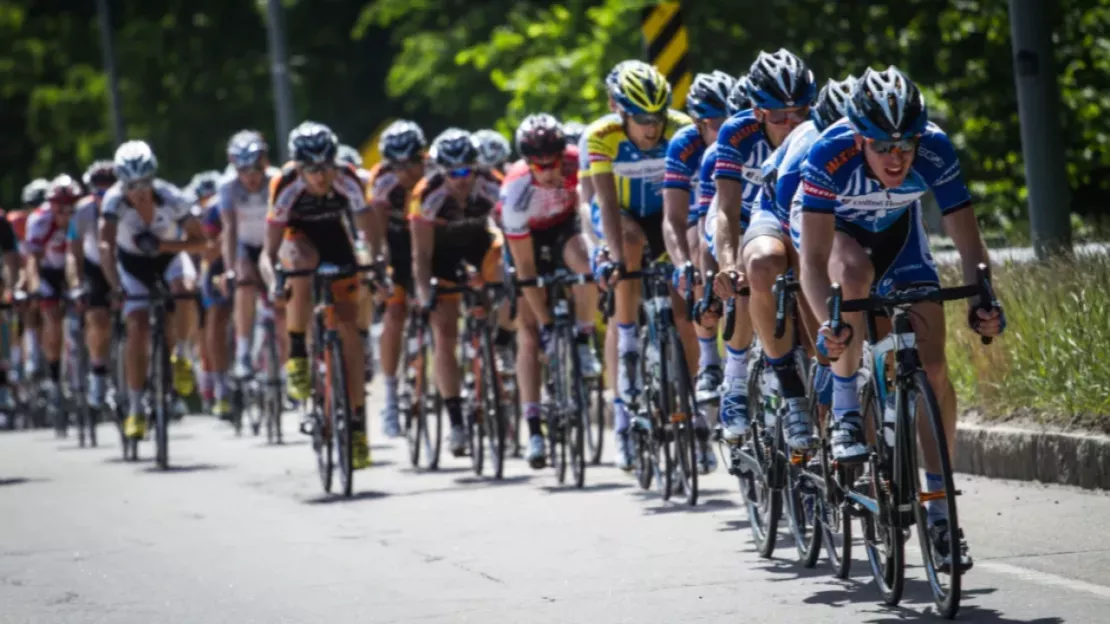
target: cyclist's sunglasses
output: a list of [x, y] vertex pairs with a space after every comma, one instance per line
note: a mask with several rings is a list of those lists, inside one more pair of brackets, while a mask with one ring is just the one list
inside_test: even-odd
[[556, 156], [537, 158], [532, 158], [528, 160], [528, 164], [533, 171], [538, 172], [559, 169], [563, 163], [562, 155], [558, 155]]
[[809, 118], [809, 107], [806, 106], [788, 109], [764, 109], [766, 116], [766, 121], [771, 124], [780, 125], [789, 122], [801, 123]]
[[145, 190], [153, 187], [153, 180], [150, 178], [144, 178], [124, 183], [126, 191]]
[[636, 113], [627, 115], [635, 124], [643, 126], [654, 125], [661, 125], [665, 123], [666, 119], [666, 115], [662, 113]]
[[919, 137], [915, 136], [899, 140], [880, 140], [868, 139], [867, 141], [874, 153], [882, 155], [888, 154], [895, 150], [901, 153], [911, 153], [916, 151], [919, 141]]
[[259, 173], [263, 172], [263, 168], [260, 163], [259, 164], [251, 165], [237, 167], [236, 170], [239, 174], [255, 173]]
[[311, 174], [323, 173], [334, 169], [335, 167], [334, 163], [314, 163], [312, 164], [306, 164], [301, 167], [303, 172]]
[[447, 171], [447, 175], [451, 178], [456, 179], [460, 179], [469, 177], [473, 172], [473, 168], [469, 167], [463, 167], [461, 168], [452, 169]]

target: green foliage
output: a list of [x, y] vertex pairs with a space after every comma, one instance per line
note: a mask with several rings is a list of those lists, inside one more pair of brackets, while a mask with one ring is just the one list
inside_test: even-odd
[[[1110, 294], [1105, 287], [1110, 281], [1110, 256], [1102, 254], [1042, 264], [1014, 264], [997, 268], [995, 282], [1007, 315], [1007, 331], [988, 348], [966, 326], [966, 307], [952, 304], [947, 307], [949, 340], [947, 349], [951, 377], [963, 407], [978, 407], [990, 417], [1008, 416], [1014, 412], [1041, 420], [1110, 432], [1110, 363], [1100, 347], [1110, 343]], [[949, 284], [958, 281], [953, 270], [946, 277]]]

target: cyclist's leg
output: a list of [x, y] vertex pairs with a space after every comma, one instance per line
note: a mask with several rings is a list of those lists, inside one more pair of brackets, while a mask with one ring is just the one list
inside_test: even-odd
[[[145, 430], [145, 421], [143, 410], [146, 403], [146, 382], [148, 371], [150, 336], [149, 301], [125, 300], [123, 306], [126, 330], [125, 369], [128, 403], [127, 417], [124, 424], [125, 435], [132, 438], [143, 437]], [[120, 284], [125, 296], [144, 296], [150, 294], [150, 288], [156, 280], [161, 279], [159, 268], [166, 266], [169, 262], [169, 258], [159, 258], [154, 260], [138, 275], [132, 273], [120, 262], [118, 269]]]
[[[577, 340], [579, 347], [579, 356], [583, 374], [595, 378], [601, 374], [601, 364], [597, 359], [592, 342], [596, 327], [595, 322], [598, 297], [598, 288], [594, 283], [577, 285], [573, 289], [576, 310], [577, 330]], [[590, 265], [586, 239], [575, 223], [575, 228], [568, 232], [562, 247], [562, 259], [568, 269], [576, 273], [590, 273]]]
[[64, 338], [63, 333], [63, 322], [65, 307], [61, 298], [65, 292], [65, 276], [64, 269], [50, 269], [43, 267], [40, 271], [40, 309], [43, 318], [42, 333], [42, 349], [46, 364], [49, 382], [48, 388], [51, 393], [56, 393], [60, 379], [60, 364]]
[[[492, 283], [501, 282], [505, 277], [504, 259], [506, 246], [500, 230], [489, 230], [488, 246], [478, 254], [480, 246], [476, 246], [474, 256], [466, 260], [478, 267], [483, 282]], [[494, 346], [498, 361], [496, 365], [499, 370], [513, 370], [515, 364], [512, 354], [512, 348], [516, 340], [516, 326], [510, 315], [509, 305], [499, 305], [496, 310], [498, 326], [494, 334]]]
[[[179, 397], [190, 395], [195, 387], [194, 373], [189, 353], [189, 341], [191, 337], [198, 335], [198, 315], [195, 298], [176, 299], [168, 308], [167, 323], [167, 340], [172, 349], [171, 362], [174, 373], [174, 387]], [[183, 295], [195, 292], [196, 272], [193, 262], [188, 254], [180, 253], [174, 257], [163, 274], [163, 278], [174, 295]], [[179, 404], [178, 411], [184, 406]]]
[[91, 262], [86, 259], [84, 266], [85, 280], [89, 287], [85, 317], [86, 334], [85, 339], [89, 354], [90, 372], [90, 405], [97, 408], [103, 402], [107, 385], [108, 372], [108, 358], [111, 340], [111, 317], [109, 311], [109, 299], [110, 287], [105, 278], [100, 266]]
[[[370, 328], [373, 321], [374, 309], [374, 300], [369, 287], [365, 284], [366, 276], [359, 274], [358, 307], [356, 317], [357, 330], [362, 343], [359, 352], [363, 354], [364, 358], [363, 368], [365, 381], [369, 383], [373, 370], [373, 351], [370, 344]], [[371, 265], [373, 260], [365, 247], [356, 249], [356, 260], [359, 265]]]
[[756, 212], [744, 235], [743, 256], [751, 292], [750, 311], [752, 323], [759, 335], [764, 352], [777, 378], [788, 412], [784, 424], [787, 443], [794, 449], [806, 449], [814, 444], [806, 400], [806, 388], [798, 369], [794, 354], [795, 335], [792, 318], [787, 317], [783, 337], [775, 337], [776, 299], [773, 293], [774, 282], [791, 268], [784, 227], [773, 212], [760, 210]]
[[401, 359], [403, 334], [408, 310], [407, 306], [408, 294], [413, 292], [412, 271], [411, 238], [407, 230], [397, 231], [390, 229], [387, 234], [392, 272], [393, 292], [385, 304], [385, 310], [379, 346], [379, 356], [386, 392], [383, 414], [384, 426], [387, 435], [396, 435], [400, 433], [398, 409], [398, 367]]
[[[719, 328], [719, 317], [712, 315], [703, 315], [701, 323], [695, 323], [695, 330], [698, 340], [698, 370], [695, 384], [698, 402], [711, 402], [719, 397], [719, 388], [723, 380], [723, 376], [720, 347], [718, 342]], [[688, 231], [689, 247], [703, 278], [708, 272], [717, 270], [716, 262], [708, 250], [708, 245], [702, 235], [705, 225], [705, 218], [703, 214]], [[699, 300], [704, 294], [704, 288], [708, 286], [704, 283], [697, 288], [697, 296]]]
[[233, 303], [235, 330], [235, 348], [234, 371], [238, 377], [250, 377], [253, 368], [250, 356], [251, 345], [254, 332], [255, 314], [258, 292], [257, 284], [261, 282], [257, 267], [261, 247], [249, 247], [239, 242], [235, 268], [237, 280]]
[[541, 428], [541, 372], [539, 346], [539, 334], [537, 320], [526, 299], [520, 297], [517, 308], [517, 344], [516, 371], [522, 411], [527, 424], [529, 437], [529, 446], [526, 459], [535, 470], [545, 466], [544, 440]]
[[[286, 280], [288, 298], [284, 305], [287, 332], [289, 341], [288, 359], [286, 365], [289, 395], [296, 400], [304, 400], [310, 395], [309, 367], [306, 334], [312, 319], [312, 277], [297, 277]], [[287, 229], [286, 234], [278, 250], [278, 258], [284, 268], [293, 271], [314, 269], [321, 262], [317, 249], [306, 236]]]
[[[641, 281], [633, 279], [618, 281], [616, 288], [614, 307], [614, 315], [617, 327], [617, 380], [619, 396], [626, 402], [633, 400], [641, 391], [639, 375], [640, 346], [638, 336], [639, 315], [642, 292]], [[622, 213], [621, 218], [624, 263], [629, 272], [642, 269], [643, 253], [649, 241], [646, 233], [637, 219], [626, 213]]]
[[[736, 295], [735, 300], [735, 313], [733, 321], [733, 335], [726, 345], [726, 358], [721, 389], [721, 401], [719, 415], [725, 439], [730, 442], [738, 441], [746, 432], [748, 427], [747, 396], [748, 355], [753, 336], [753, 331], [748, 310], [749, 297]], [[712, 204], [707, 213], [703, 240], [714, 264], [717, 264], [716, 255], [717, 215], [716, 204]], [[741, 227], [745, 229], [748, 224], [743, 222], [743, 215]]]

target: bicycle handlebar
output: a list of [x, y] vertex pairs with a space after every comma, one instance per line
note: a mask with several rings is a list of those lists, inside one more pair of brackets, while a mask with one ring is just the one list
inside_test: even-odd
[[595, 282], [595, 276], [591, 273], [572, 273], [564, 269], [559, 269], [552, 273], [527, 279], [515, 279], [516, 272], [514, 268], [510, 268], [507, 283], [506, 290], [510, 299], [510, 318], [515, 318], [517, 314], [517, 307], [518, 289], [530, 287], [540, 287], [562, 285], [571, 286], [582, 285]]

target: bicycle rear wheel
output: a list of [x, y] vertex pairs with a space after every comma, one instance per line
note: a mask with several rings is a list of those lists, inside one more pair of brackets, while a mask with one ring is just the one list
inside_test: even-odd
[[169, 400], [167, 378], [169, 371], [169, 355], [165, 343], [164, 337], [159, 330], [151, 334], [152, 347], [151, 356], [154, 397], [154, 414], [156, 453], [155, 457], [157, 466], [164, 470], [168, 468], [168, 440]]
[[506, 450], [506, 424], [502, 401], [503, 392], [500, 373], [496, 369], [496, 360], [489, 331], [483, 333], [482, 342], [483, 356], [482, 377], [479, 382], [482, 389], [482, 423], [488, 438], [493, 477], [500, 480], [503, 476], [504, 461]]
[[588, 414], [589, 410], [583, 378], [574, 328], [568, 325], [564, 331], [564, 374], [566, 381], [567, 398], [571, 401], [567, 404], [568, 416], [565, 422], [567, 427], [566, 434], [572, 472], [576, 487], [580, 488], [584, 487], [587, 458], [587, 451], [585, 439], [585, 433], [589, 426]]
[[738, 478], [742, 495], [746, 505], [752, 536], [761, 557], [770, 559], [777, 544], [777, 534], [782, 512], [782, 502], [781, 491], [774, 488], [770, 480], [773, 469], [772, 462], [777, 451], [774, 447], [774, 438], [768, 435], [765, 429], [764, 401], [761, 383], [765, 362], [762, 353], [756, 352], [748, 356], [757, 358], [749, 373], [748, 382], [748, 410], [750, 425], [743, 447], [759, 463], [759, 471], [753, 471], [750, 466], [742, 468]]
[[328, 399], [331, 427], [339, 471], [340, 485], [343, 496], [350, 497], [353, 491], [353, 445], [352, 416], [347, 393], [347, 377], [343, 355], [342, 344], [338, 336], [333, 335], [328, 338], [329, 361], [327, 366], [328, 372]]
[[[485, 382], [485, 370], [489, 364], [484, 361], [484, 353], [477, 352], [482, 347], [478, 344], [479, 349], [475, 349], [475, 356], [471, 359], [469, 395], [464, 405], [466, 422], [469, 430], [470, 457], [473, 470], [476, 476], [481, 476], [484, 468], [485, 450], [485, 430], [484, 421], [486, 417], [484, 406], [486, 393]], [[466, 331], [460, 340], [465, 344], [472, 344], [476, 336], [468, 336]]]
[[280, 372], [280, 363], [273, 319], [265, 319], [264, 324], [264, 332], [265, 340], [264, 347], [266, 355], [266, 378], [263, 390], [263, 407], [266, 424], [267, 442], [273, 444], [283, 444], [282, 418], [284, 406], [282, 397], [283, 389]]
[[[601, 461], [605, 428], [607, 403], [604, 395], [605, 387], [604, 373], [596, 378], [588, 381], [589, 389], [587, 394], [590, 406], [590, 411], [587, 422], [585, 424], [588, 453], [590, 464], [598, 465]], [[594, 350], [599, 362], [604, 360], [597, 331], [591, 335], [591, 346]]]
[[696, 423], [697, 413], [684, 352], [676, 330], [672, 328], [666, 341], [667, 349], [670, 363], [669, 372], [673, 394], [673, 408], [668, 417], [668, 422], [674, 442], [678, 483], [685, 495], [685, 502], [691, 506], [695, 506], [698, 498], [698, 473]]
[[818, 392], [813, 385], [817, 379], [814, 371], [809, 374], [811, 418], [821, 433], [820, 446], [818, 454], [824, 493], [816, 498], [818, 520], [825, 552], [830, 566], [837, 578], [845, 579], [849, 578], [852, 562], [852, 520], [850, 504], [845, 495], [852, 485], [855, 471], [834, 461], [831, 446], [832, 419], [831, 408], [820, 407], [816, 399]]
[[[866, 495], [878, 502], [878, 513], [873, 513], [864, 508], [860, 510], [860, 518], [862, 537], [872, 576], [885, 604], [892, 606], [899, 604], [903, 594], [905, 583], [905, 562], [903, 530], [897, 525], [893, 512], [898, 499], [891, 473], [896, 457], [892, 457], [884, 442], [879, 442], [876, 446], [878, 460], [870, 465], [871, 478], [863, 490]], [[869, 380], [862, 391], [861, 400], [865, 420], [876, 424], [877, 438], [882, 432], [882, 414], [873, 380]], [[890, 487], [882, 486], [881, 482], [890, 483]]]
[[[949, 452], [938, 403], [924, 372], [919, 370], [914, 377], [914, 390], [906, 407], [918, 413], [907, 422], [918, 422], [922, 416], [928, 420], [924, 424], [932, 434], [934, 447], [944, 485], [943, 492], [927, 493], [921, 488], [920, 475], [917, 465], [923, 465], [925, 461], [913, 462], [910, 481], [905, 487], [912, 487], [915, 494], [915, 518], [924, 567], [938, 612], [943, 617], [953, 620], [960, 608], [962, 576], [964, 570], [960, 545], [962, 534], [958, 519], [956, 500], [958, 493], [955, 487]], [[930, 533], [934, 530], [929, 522], [927, 505], [930, 501], [942, 506], [947, 519], [946, 528], [935, 528], [943, 533], [949, 547], [948, 560], [934, 548]], [[924, 450], [926, 442], [922, 436], [918, 438]], [[917, 432], [921, 431], [920, 423]]]

